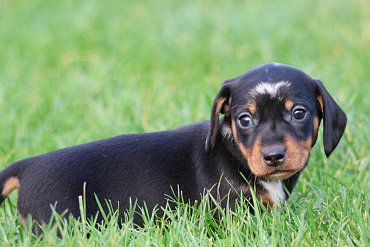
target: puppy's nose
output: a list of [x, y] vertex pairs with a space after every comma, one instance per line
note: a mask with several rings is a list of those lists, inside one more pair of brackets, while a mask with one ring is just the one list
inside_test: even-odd
[[280, 165], [284, 162], [285, 156], [285, 147], [278, 145], [280, 146], [273, 146], [265, 147], [262, 149], [262, 153], [263, 159], [266, 165], [275, 167]]

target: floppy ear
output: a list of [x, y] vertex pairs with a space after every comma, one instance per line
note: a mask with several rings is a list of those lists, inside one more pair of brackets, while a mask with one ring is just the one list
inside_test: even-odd
[[225, 82], [224, 84], [218, 93], [214, 101], [214, 103], [212, 109], [210, 124], [210, 128], [207, 137], [205, 147], [206, 153], [209, 153], [213, 148], [216, 142], [219, 126], [219, 116], [221, 112], [223, 114], [226, 113], [230, 112], [229, 105], [231, 94], [231, 90], [229, 85]]
[[316, 80], [317, 92], [317, 98], [319, 102], [321, 109], [324, 125], [323, 137], [324, 141], [324, 148], [326, 156], [329, 157], [332, 152], [338, 144], [342, 136], [345, 129], [347, 120], [346, 115], [344, 112], [337, 104], [325, 88], [323, 84], [320, 80]]

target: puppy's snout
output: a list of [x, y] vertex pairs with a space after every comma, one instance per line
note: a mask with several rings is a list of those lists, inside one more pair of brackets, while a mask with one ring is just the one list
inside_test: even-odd
[[280, 165], [284, 162], [285, 156], [285, 148], [284, 146], [276, 145], [277, 146], [272, 146], [264, 147], [262, 150], [262, 156], [264, 161], [266, 165], [275, 167]]

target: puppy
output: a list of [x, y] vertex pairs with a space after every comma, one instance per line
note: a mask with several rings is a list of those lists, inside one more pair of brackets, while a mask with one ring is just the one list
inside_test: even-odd
[[[313, 79], [303, 72], [287, 65], [272, 63], [259, 66], [242, 75], [224, 82], [214, 101], [210, 120], [163, 132], [123, 135], [63, 149], [15, 162], [0, 173], [0, 203], [15, 189], [19, 189], [18, 202], [17, 206], [21, 219], [30, 216], [38, 223], [48, 222], [52, 213], [51, 206], [55, 206], [57, 212], [80, 217], [79, 196], [83, 195], [86, 205], [86, 216], [100, 216], [96, 197], [101, 201], [110, 200], [114, 209], [119, 210], [121, 218], [125, 210], [130, 207], [130, 200], [146, 204], [149, 209], [166, 204], [166, 195], [173, 195], [172, 188], [180, 188], [185, 201], [200, 200], [203, 192], [209, 190], [217, 184], [217, 194], [222, 196], [229, 195], [233, 201], [242, 193], [245, 198], [250, 198], [252, 189], [263, 203], [270, 206], [277, 205], [280, 201], [287, 200], [308, 160], [311, 148], [315, 145], [321, 118], [324, 126], [323, 139], [325, 153], [328, 157], [336, 147], [342, 136], [346, 125], [346, 115], [329, 94], [320, 81]], [[108, 210], [104, 202], [103, 209]]]

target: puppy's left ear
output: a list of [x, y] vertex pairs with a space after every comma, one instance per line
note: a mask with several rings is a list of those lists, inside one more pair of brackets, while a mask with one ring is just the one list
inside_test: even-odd
[[216, 142], [216, 139], [218, 134], [219, 126], [219, 115], [222, 114], [228, 114], [230, 110], [231, 91], [230, 82], [226, 81], [218, 93], [215, 99], [213, 104], [211, 116], [210, 127], [207, 137], [206, 141], [205, 146], [206, 153], [209, 153], [213, 148]]
[[338, 144], [344, 132], [346, 126], [347, 120], [346, 114], [344, 112], [338, 105], [325, 88], [323, 84], [320, 80], [316, 80], [316, 86], [317, 98], [320, 105], [323, 119], [324, 123], [324, 129], [323, 133], [324, 137], [324, 150], [327, 157], [329, 157], [332, 152]]

